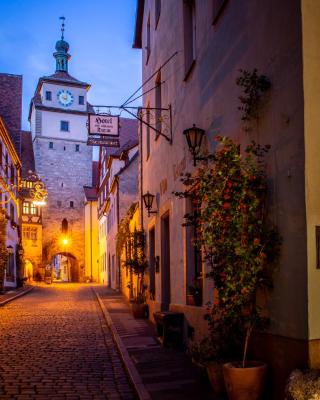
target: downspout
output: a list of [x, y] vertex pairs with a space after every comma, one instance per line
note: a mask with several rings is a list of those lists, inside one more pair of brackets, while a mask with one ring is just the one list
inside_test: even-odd
[[[117, 188], [117, 200], [116, 198], [117, 206], [117, 234], [119, 231], [119, 227], [120, 223], [119, 219], [120, 215], [119, 204], [120, 203], [119, 198], [119, 178], [118, 176], [116, 180]], [[120, 253], [119, 255], [117, 251], [118, 270], [119, 282], [119, 290], [121, 293], [121, 287], [122, 289], [121, 282], [121, 274], [120, 257]]]
[[143, 221], [143, 176], [143, 158], [142, 145], [143, 147], [142, 138], [142, 124], [140, 121], [140, 138], [139, 143], [140, 147], [139, 151], [140, 161], [140, 204], [140, 221], [141, 229], [142, 231], [144, 226]]

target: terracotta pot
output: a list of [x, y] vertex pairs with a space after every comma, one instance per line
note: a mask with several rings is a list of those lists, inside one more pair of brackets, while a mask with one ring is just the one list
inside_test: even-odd
[[227, 363], [223, 365], [223, 374], [229, 400], [259, 400], [262, 394], [267, 368], [266, 364], [262, 362], [252, 361], [247, 363], [247, 368], [242, 368], [240, 363]]
[[148, 305], [144, 303], [132, 303], [131, 306], [132, 311], [134, 318], [138, 319], [147, 318], [148, 318], [149, 312]]
[[212, 362], [207, 365], [207, 372], [212, 389], [213, 394], [214, 398], [221, 399], [219, 398], [224, 398], [226, 394], [226, 390], [223, 375], [223, 367], [221, 363], [216, 362]]

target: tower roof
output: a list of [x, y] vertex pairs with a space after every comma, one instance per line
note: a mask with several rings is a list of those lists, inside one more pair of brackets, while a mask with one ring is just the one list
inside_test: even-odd
[[55, 47], [56, 51], [53, 55], [56, 60], [56, 72], [67, 72], [68, 70], [68, 62], [71, 57], [69, 53], [68, 54], [69, 47], [69, 43], [64, 40], [65, 21], [65, 17], [60, 17], [61, 22], [62, 20], [61, 27], [61, 40], [58, 40]]

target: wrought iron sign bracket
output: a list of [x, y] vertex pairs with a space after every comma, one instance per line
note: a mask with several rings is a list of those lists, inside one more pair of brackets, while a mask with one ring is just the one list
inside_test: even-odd
[[[115, 109], [122, 110], [126, 112], [131, 115], [143, 124], [156, 133], [157, 137], [160, 136], [164, 137], [171, 145], [172, 143], [172, 115], [171, 104], [166, 108], [139, 107], [133, 107], [124, 105], [118, 106], [104, 106], [106, 105], [93, 106], [93, 108], [97, 110], [95, 113], [97, 115], [111, 115], [111, 109]], [[110, 112], [102, 112], [101, 109], [106, 109]], [[161, 130], [157, 128], [161, 125]], [[148, 120], [147, 122], [146, 117]]]

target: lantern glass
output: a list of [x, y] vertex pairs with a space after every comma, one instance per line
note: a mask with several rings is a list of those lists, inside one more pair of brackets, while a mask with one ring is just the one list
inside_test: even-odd
[[155, 196], [154, 195], [149, 193], [148, 191], [147, 193], [143, 195], [143, 199], [145, 204], [145, 206], [149, 211], [152, 208], [153, 200]]
[[205, 131], [201, 129], [196, 127], [193, 123], [193, 127], [185, 130], [184, 133], [186, 137], [189, 149], [192, 154], [194, 154], [198, 152], [200, 148], [202, 141], [203, 136]]

